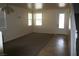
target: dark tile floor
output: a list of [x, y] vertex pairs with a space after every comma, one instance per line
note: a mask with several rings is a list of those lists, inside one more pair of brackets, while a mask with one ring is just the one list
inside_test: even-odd
[[43, 56], [43, 55], [46, 56], [69, 56], [70, 55], [70, 51], [69, 48], [70, 50], [69, 45], [68, 41], [69, 41], [66, 35], [54, 35], [52, 39], [51, 37], [51, 39], [46, 46], [42, 49], [40, 51], [38, 55]]
[[10, 41], [6, 43], [4, 43], [4, 51], [7, 56], [37, 56], [35, 55], [41, 56], [39, 55], [44, 56], [42, 55], [51, 56], [64, 56], [62, 55], [66, 56], [69, 56], [70, 54], [69, 48], [70, 50], [69, 46], [69, 42], [70, 44], [68, 36], [64, 35], [55, 35], [51, 34], [37, 33], [32, 33], [28, 35], [26, 35], [24, 36], [11, 41]]

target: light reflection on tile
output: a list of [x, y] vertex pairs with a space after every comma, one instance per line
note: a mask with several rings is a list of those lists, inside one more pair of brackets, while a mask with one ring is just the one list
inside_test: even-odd
[[63, 48], [64, 46], [64, 39], [60, 38], [57, 43], [57, 45], [59, 48]]

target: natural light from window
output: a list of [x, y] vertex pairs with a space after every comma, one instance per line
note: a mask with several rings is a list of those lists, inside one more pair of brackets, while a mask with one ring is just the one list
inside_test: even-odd
[[71, 29], [71, 18], [69, 18], [69, 29]]
[[35, 9], [42, 9], [43, 5], [42, 3], [36, 3], [35, 5]]
[[32, 13], [28, 13], [28, 26], [31, 26], [32, 24]]
[[35, 25], [40, 26], [42, 25], [42, 13], [36, 13], [35, 16]]
[[59, 16], [59, 29], [64, 29], [64, 24], [65, 14], [64, 13], [60, 13]]
[[65, 7], [67, 5], [64, 3], [59, 3], [59, 5], [58, 3], [59, 7]]

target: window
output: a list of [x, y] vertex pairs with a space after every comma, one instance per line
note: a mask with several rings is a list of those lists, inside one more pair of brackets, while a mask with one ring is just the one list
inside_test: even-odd
[[65, 14], [64, 13], [60, 13], [59, 16], [59, 29], [64, 29], [64, 24]]
[[32, 24], [32, 13], [28, 13], [28, 26], [31, 26]]
[[64, 3], [59, 3], [59, 7], [65, 7], [67, 5]]
[[36, 3], [35, 5], [35, 9], [42, 9], [42, 3]]
[[40, 26], [42, 25], [42, 13], [36, 13], [35, 16], [35, 25]]

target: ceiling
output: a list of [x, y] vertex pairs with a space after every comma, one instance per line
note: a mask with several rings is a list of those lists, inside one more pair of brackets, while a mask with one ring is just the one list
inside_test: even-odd
[[[60, 7], [59, 8], [58, 3], [44, 3], [43, 5], [44, 9], [52, 9], [65, 8], [70, 8], [71, 7], [70, 4], [66, 3], [66, 6], [64, 7]], [[12, 5], [24, 8], [27, 8], [27, 4], [29, 3], [9, 3], [9, 5]], [[5, 3], [1, 4], [0, 2], [0, 6], [5, 5], [7, 5]], [[33, 2], [33, 4], [34, 4], [34, 3]]]

